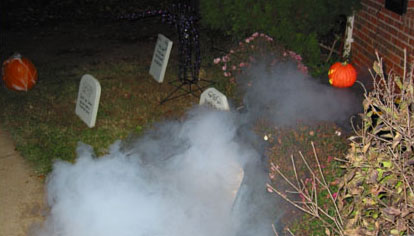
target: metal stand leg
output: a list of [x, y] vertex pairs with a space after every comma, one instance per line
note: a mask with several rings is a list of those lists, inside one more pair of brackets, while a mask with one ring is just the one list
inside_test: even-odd
[[[171, 82], [168, 83], [176, 88], [168, 94], [167, 97], [162, 100], [161, 100], [160, 104], [164, 104], [166, 102], [180, 97], [185, 96], [190, 94], [196, 97], [200, 96], [204, 89], [210, 87], [214, 82], [208, 80], [201, 79], [197, 80], [175, 80]], [[199, 82], [203, 82], [207, 84], [204, 85], [200, 87]], [[195, 91], [192, 87], [193, 85], [197, 87]], [[181, 93], [179, 94], [175, 94], [179, 92], [181, 91]], [[180, 81], [180, 84], [175, 84]]]

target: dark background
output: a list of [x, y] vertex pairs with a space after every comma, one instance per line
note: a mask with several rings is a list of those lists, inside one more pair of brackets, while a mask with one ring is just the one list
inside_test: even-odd
[[150, 9], [164, 9], [172, 4], [176, 4], [181, 3], [189, 5], [196, 9], [198, 8], [198, 0], [160, 0], [156, 1], [146, 0], [126, 0], [122, 1], [118, 0], [2, 0], [0, 3], [0, 27], [4, 29], [10, 29], [15, 27], [50, 24], [66, 22], [78, 22], [94, 20], [95, 21], [114, 21], [119, 15], [136, 12], [139, 12]]

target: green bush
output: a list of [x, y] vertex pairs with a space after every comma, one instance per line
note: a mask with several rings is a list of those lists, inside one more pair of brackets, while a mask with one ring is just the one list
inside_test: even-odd
[[202, 19], [202, 24], [216, 30], [221, 30], [236, 37], [243, 37], [257, 31], [265, 33], [274, 38], [290, 50], [300, 54], [311, 69], [320, 66], [321, 62], [321, 54], [319, 44], [320, 39], [334, 32], [338, 27], [338, 21], [346, 16], [351, 14], [359, 5], [360, 0], [351, 0], [347, 1], [339, 0], [236, 0], [205, 0], [200, 2], [200, 11]]

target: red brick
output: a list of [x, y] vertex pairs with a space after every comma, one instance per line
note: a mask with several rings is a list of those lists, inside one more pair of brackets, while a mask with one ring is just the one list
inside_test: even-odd
[[393, 64], [400, 65], [402, 60], [403, 59], [395, 54], [392, 53], [388, 55], [388, 56], [390, 60]]
[[412, 29], [408, 27], [403, 27], [403, 31], [407, 34], [411, 35]]
[[384, 40], [391, 41], [392, 39], [392, 38], [391, 34], [384, 30], [385, 29], [380, 29], [379, 27], [378, 32], [378, 36], [384, 39]]
[[397, 40], [396, 45], [402, 50], [405, 48], [406, 49], [410, 47], [408, 44], [400, 39], [401, 40]]
[[[392, 68], [399, 72], [403, 66], [403, 48], [407, 48], [410, 53], [414, 55], [414, 0], [409, 0], [409, 10], [406, 15], [401, 16], [384, 8], [385, 0], [362, 0], [362, 9], [356, 15], [354, 29], [354, 41], [352, 49], [353, 60], [362, 65], [370, 66], [375, 59], [374, 49], [378, 49], [387, 64], [387, 68]], [[414, 56], [409, 57], [414, 59]]]
[[386, 29], [390, 34], [395, 35], [397, 34], [397, 30], [391, 26], [387, 25], [386, 24], [384, 29]]
[[379, 14], [377, 14], [378, 19], [384, 21], [385, 21], [385, 16], [383, 12], [379, 12]]
[[390, 15], [394, 20], [398, 21], [402, 21], [402, 19], [401, 15], [400, 15], [396, 13], [391, 11], [390, 14]]
[[393, 73], [395, 73], [397, 75], [402, 76], [403, 74], [403, 68], [401, 66], [397, 65], [393, 65], [392, 69]]
[[407, 33], [406, 35], [403, 31], [399, 31], [401, 32], [398, 32], [397, 36], [401, 41], [405, 42], [409, 42], [409, 37], [408, 39]]

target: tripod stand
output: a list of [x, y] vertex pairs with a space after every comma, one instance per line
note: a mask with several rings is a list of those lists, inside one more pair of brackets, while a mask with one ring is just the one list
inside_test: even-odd
[[[138, 14], [132, 14], [120, 17], [123, 19], [135, 20], [155, 16], [161, 16], [162, 21], [174, 26], [178, 34], [179, 44], [179, 66], [178, 79], [168, 83], [176, 88], [168, 94], [167, 97], [161, 100], [161, 104], [174, 99], [190, 94], [194, 96], [198, 96], [198, 91], [201, 92], [205, 88], [211, 85], [213, 82], [199, 78], [199, 74], [201, 62], [198, 23], [199, 17], [197, 12], [190, 6], [180, 3], [178, 4], [172, 4], [168, 10], [151, 10], [142, 12]], [[199, 81], [208, 84], [203, 86], [199, 85]]]

